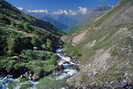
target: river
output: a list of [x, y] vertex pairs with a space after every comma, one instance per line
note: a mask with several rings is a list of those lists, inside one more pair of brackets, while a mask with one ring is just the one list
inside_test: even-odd
[[[69, 78], [78, 73], [79, 72], [78, 65], [79, 67], [79, 63], [75, 60], [68, 56], [66, 56], [63, 49], [58, 49], [57, 48], [56, 53], [59, 58], [57, 61], [58, 61], [58, 66], [61, 67], [62, 67], [62, 69], [55, 73], [54, 73], [52, 77], [56, 79], [56, 80], [60, 80]], [[34, 82], [29, 80], [29, 81], [24, 82], [20, 82], [20, 80], [18, 79], [14, 79], [9, 76], [2, 78], [1, 76], [0, 81], [0, 89], [10, 89], [10, 88], [9, 87], [13, 87], [15, 88], [11, 88], [12, 89], [20, 89], [22, 85], [26, 84], [30, 84], [33, 86], [29, 89], [38, 89], [34, 86], [37, 84], [38, 84], [38, 82]]]

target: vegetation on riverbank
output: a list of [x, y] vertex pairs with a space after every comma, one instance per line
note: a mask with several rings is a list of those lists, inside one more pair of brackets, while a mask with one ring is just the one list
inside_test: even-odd
[[23, 74], [27, 72], [29, 73], [28, 75], [32, 74], [31, 75], [31, 77], [37, 79], [46, 75], [48, 75], [53, 71], [54, 71], [57, 66], [57, 62], [56, 61], [57, 57], [56, 57], [54, 52], [56, 48], [58, 48], [62, 43], [60, 39], [61, 34], [54, 26], [47, 22], [44, 22], [42, 21], [27, 15], [22, 12], [21, 12], [11, 5], [5, 1], [3, 0], [1, 0], [0, 3], [0, 75], [4, 75], [4, 76], [9, 74], [15, 76], [13, 77], [18, 77]]

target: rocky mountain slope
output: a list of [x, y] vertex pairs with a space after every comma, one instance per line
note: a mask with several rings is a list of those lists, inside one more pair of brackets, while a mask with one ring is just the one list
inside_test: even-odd
[[13, 75], [14, 78], [18, 77], [23, 74], [28, 73], [28, 76], [26, 77], [27, 76], [23, 77], [26, 78], [31, 77], [34, 80], [38, 79], [43, 76], [48, 75], [54, 70], [55, 70], [57, 63], [56, 64], [56, 59], [55, 52], [54, 54], [55, 49], [59, 47], [61, 43], [60, 39], [61, 33], [57, 31], [58, 29], [54, 26], [47, 22], [42, 21], [27, 15], [17, 9], [8, 3], [4, 0], [0, 0], [0, 76]]
[[[130, 88], [126, 88], [128, 84], [132, 84], [133, 80], [133, 69], [132, 71], [133, 65], [132, 66], [133, 60], [132, 61], [133, 52], [133, 4], [133, 0], [121, 0], [115, 7], [102, 16], [96, 19], [94, 23], [93, 23], [85, 30], [73, 34], [69, 36], [65, 36], [63, 39], [68, 42], [72, 44], [72, 46], [68, 45], [66, 45], [66, 52], [71, 53], [69, 54], [80, 58], [81, 65], [80, 67], [81, 71], [79, 74], [68, 81], [71, 84], [82, 87], [79, 89], [90, 89], [86, 87], [88, 86], [87, 85], [103, 86], [104, 84], [107, 88], [106, 87], [105, 89], [112, 89], [112, 87], [116, 89], [128, 89]], [[105, 88], [102, 88], [100, 89], [104, 89]]]

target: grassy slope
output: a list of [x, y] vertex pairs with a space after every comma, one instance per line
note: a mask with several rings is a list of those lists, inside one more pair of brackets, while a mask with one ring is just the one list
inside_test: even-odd
[[0, 16], [4, 16], [9, 18], [13, 21], [17, 21], [29, 23], [35, 26], [37, 26], [47, 30], [47, 31], [54, 32], [54, 34], [59, 32], [57, 31], [58, 29], [54, 26], [51, 24], [47, 22], [45, 22], [41, 20], [39, 20], [33, 17], [29, 16], [22, 12], [21, 12], [11, 5], [3, 0], [1, 0], [0, 3], [3, 3], [0, 5], [1, 9], [0, 8], [1, 14], [0, 12], [1, 15]]
[[[79, 80], [88, 82], [95, 82], [99, 84], [106, 83], [104, 82], [111, 81], [121, 81], [124, 79], [126, 79], [128, 81], [132, 81], [132, 75], [129, 75], [133, 73], [133, 72], [131, 68], [133, 67], [132, 65], [133, 61], [131, 60], [132, 56], [132, 51], [133, 51], [132, 47], [133, 43], [132, 45], [133, 38], [132, 40], [133, 32], [133, 21], [132, 17], [129, 17], [133, 12], [131, 9], [133, 8], [133, 4], [132, 2], [133, 0], [122, 0], [120, 4], [118, 5], [105, 15], [100, 18], [88, 28], [88, 32], [84, 38], [85, 39], [79, 43], [81, 44], [79, 44], [74, 47], [72, 47], [66, 48], [67, 51], [71, 52], [76, 52], [78, 48], [78, 53], [79, 55], [79, 51], [82, 56], [80, 56], [81, 66], [81, 72], [80, 77], [75, 81], [79, 81]], [[92, 73], [97, 73], [92, 76], [90, 76], [88, 75]], [[91, 64], [91, 66], [87, 66], [90, 64]], [[123, 75], [128, 74], [125, 76]], [[131, 19], [126, 19], [129, 18]]]

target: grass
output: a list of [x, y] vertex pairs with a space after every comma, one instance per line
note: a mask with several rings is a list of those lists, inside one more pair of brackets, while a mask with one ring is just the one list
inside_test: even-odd
[[37, 86], [36, 85], [37, 89], [57, 89], [61, 88], [65, 86], [65, 81], [63, 80], [57, 80], [53, 78], [49, 77], [45, 77], [47, 78], [44, 78], [40, 80], [38, 85]]
[[22, 84], [20, 89], [27, 89], [32, 87], [32, 84], [28, 83], [30, 84]]
[[75, 47], [70, 44], [66, 44], [68, 43], [64, 44], [64, 49], [67, 55], [68, 53], [69, 56], [73, 56], [72, 57], [77, 59], [78, 57], [78, 59], [83, 55], [80, 53], [80, 49], [77, 47]]
[[[124, 11], [123, 9], [125, 6], [132, 7], [132, 2], [133, 0], [122, 0], [120, 5], [117, 6], [103, 16], [94, 23], [89, 27], [88, 32], [85, 38], [80, 44], [75, 46], [75, 47], [66, 47], [66, 49], [68, 48], [69, 52], [73, 52], [71, 51], [78, 49], [82, 56], [80, 57], [80, 61], [82, 65], [87, 65], [88, 63], [92, 63], [92, 65], [97, 65], [94, 68], [98, 73], [94, 76], [88, 76], [89, 67], [88, 70], [84, 70], [84, 68], [81, 69], [81, 72], [79, 82], [80, 80], [86, 83], [90, 82], [91, 83], [93, 82], [99, 85], [102, 85], [106, 83], [107, 82], [117, 81], [122, 81], [123, 79], [127, 79], [127, 81], [133, 81], [132, 76], [133, 75], [131, 75], [133, 71], [132, 67], [133, 59], [132, 61], [133, 49], [133, 41], [132, 37], [133, 29], [133, 21], [131, 20], [124, 24], [118, 23], [118, 25], [114, 24], [112, 20], [113, 19], [115, 15], [116, 21], [122, 13], [123, 12], [119, 13], [122, 9], [124, 13]], [[111, 49], [109, 52], [111, 55], [111, 57], [107, 59], [106, 64], [109, 68], [103, 72], [101, 72], [99, 71], [104, 70], [104, 68], [100, 70], [98, 70], [97, 66], [100, 66], [99, 65], [94, 58], [97, 58], [103, 55], [98, 55], [98, 51], [102, 49], [106, 51], [106, 50]], [[93, 43], [93, 41], [96, 41], [94, 45], [91, 48], [90, 45], [92, 43]], [[100, 26], [100, 29], [96, 29], [98, 25], [99, 28]], [[125, 77], [125, 73], [129, 74]], [[91, 31], [94, 30], [91, 28], [94, 28], [95, 31]], [[127, 28], [126, 30], [122, 30], [125, 28]], [[93, 70], [93, 66], [90, 68]], [[106, 23], [109, 22], [111, 23]], [[117, 19], [116, 17], [117, 15]], [[83, 73], [82, 71], [83, 69]], [[79, 33], [80, 35], [80, 32]], [[100, 59], [99, 60], [100, 62]], [[96, 61], [93, 61], [94, 60]]]

